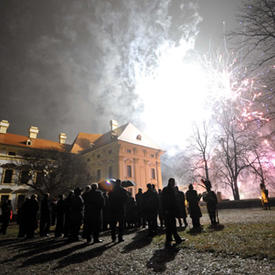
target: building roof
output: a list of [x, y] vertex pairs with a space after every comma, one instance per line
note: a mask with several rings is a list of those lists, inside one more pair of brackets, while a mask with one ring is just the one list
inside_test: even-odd
[[127, 142], [138, 145], [155, 149], [160, 150], [162, 149], [157, 145], [148, 137], [142, 133], [131, 123], [127, 123], [127, 124], [121, 126], [117, 128], [112, 132], [113, 131], [108, 131], [108, 132], [102, 135], [97, 139], [95, 139], [93, 143], [94, 143], [93, 149], [95, 149], [112, 142], [115, 140], [118, 140]]
[[80, 132], [74, 141], [71, 148], [71, 153], [75, 153], [76, 154], [83, 151], [90, 149], [96, 140], [102, 136], [101, 134], [92, 134], [84, 133]]
[[144, 134], [139, 130], [131, 123], [128, 123], [121, 133], [118, 135], [117, 139], [123, 141], [138, 145], [155, 149], [160, 150], [161, 150], [161, 148], [147, 136]]
[[[67, 151], [68, 145], [64, 144], [61, 144], [58, 142], [38, 138], [32, 139], [26, 136], [19, 135], [10, 133], [0, 133], [0, 144], [7, 145], [16, 146], [24, 148], [38, 149], [43, 150], [55, 150], [63, 152]], [[31, 140], [31, 144], [27, 145], [27, 140]]]

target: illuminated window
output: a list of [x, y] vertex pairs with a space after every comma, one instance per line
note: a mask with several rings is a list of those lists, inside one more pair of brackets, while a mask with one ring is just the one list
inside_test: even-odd
[[156, 177], [155, 173], [155, 169], [153, 168], [152, 167], [151, 172], [152, 179], [155, 179]]
[[128, 177], [132, 177], [132, 169], [131, 165], [128, 165], [127, 168], [127, 175]]

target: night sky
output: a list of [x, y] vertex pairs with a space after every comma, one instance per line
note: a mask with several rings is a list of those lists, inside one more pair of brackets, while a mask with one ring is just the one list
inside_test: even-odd
[[142, 104], [136, 104], [137, 98], [133, 73], [133, 64], [143, 59], [151, 66], [154, 62], [154, 50], [161, 41], [168, 40], [177, 43], [182, 36], [187, 38], [195, 37], [195, 50], [202, 54], [210, 50], [215, 50], [223, 45], [224, 32], [232, 30], [238, 23], [235, 18], [238, 7], [239, 0], [201, 0], [196, 2], [175, 0], [170, 2], [159, 0], [146, 1], [128, 0], [85, 0], [81, 1], [71, 0], [30, 0], [26, 1], [12, 0], [1, 0], [0, 6], [0, 120], [5, 119], [10, 122], [9, 132], [28, 136], [28, 129], [32, 125], [40, 128], [39, 138], [56, 140], [60, 132], [67, 133], [69, 142], [73, 141], [78, 132], [101, 133], [109, 130], [109, 119], [116, 119], [120, 124], [131, 121], [138, 127], [142, 128], [144, 123], [139, 116], [142, 111]]

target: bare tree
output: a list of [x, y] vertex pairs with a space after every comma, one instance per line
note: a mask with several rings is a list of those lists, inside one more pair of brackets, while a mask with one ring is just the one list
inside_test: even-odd
[[202, 132], [197, 125], [194, 128], [195, 148], [198, 153], [200, 158], [203, 165], [203, 166], [205, 177], [208, 180], [210, 180], [209, 175], [209, 167], [208, 162], [210, 157], [209, 154], [208, 149], [209, 151], [209, 134], [206, 122], [204, 122]]
[[237, 30], [230, 33], [230, 37], [237, 38], [238, 46], [245, 54], [247, 57], [252, 56], [249, 63], [254, 62], [254, 65], [259, 66], [270, 64], [275, 58], [275, 50], [274, 46], [275, 42], [275, 0], [243, 0], [241, 4], [241, 8], [240, 12], [237, 17], [240, 23], [240, 27]]
[[[239, 200], [240, 198], [238, 183], [239, 178], [243, 170], [249, 167], [250, 163], [247, 157], [251, 151], [251, 141], [250, 143], [251, 136], [248, 132], [243, 129], [240, 129], [233, 108], [227, 107], [224, 111], [222, 117], [220, 121], [221, 129], [221, 135], [218, 136], [218, 141], [220, 145], [216, 152], [215, 160], [216, 162], [216, 168], [219, 171], [220, 177], [225, 184], [231, 188], [233, 196], [235, 200]], [[254, 163], [254, 160], [250, 161]]]
[[22, 161], [16, 163], [12, 163], [9, 165], [13, 165], [13, 169], [20, 171], [20, 175], [19, 182], [27, 185], [40, 194], [49, 193], [54, 196], [56, 196], [76, 187], [86, 185], [90, 179], [85, 162], [80, 156], [69, 153], [59, 152], [54, 150], [46, 151], [39, 150], [37, 151], [32, 151], [24, 155]]
[[243, 79], [248, 78], [253, 79], [255, 89], [258, 95], [256, 98], [253, 98], [253, 104], [252, 109], [262, 112], [267, 120], [262, 122], [267, 123], [275, 118], [275, 90], [274, 92], [275, 78], [274, 70], [275, 52], [275, 0], [242, 0], [240, 6], [240, 11], [236, 18], [240, 23], [239, 27], [234, 31], [228, 34], [235, 53], [238, 57], [238, 65], [240, 72], [240, 78]]
[[249, 168], [255, 176], [256, 179], [259, 179], [259, 184], [261, 183], [265, 185], [269, 185], [273, 187], [274, 187], [274, 174], [275, 168], [272, 163], [271, 161], [272, 155], [270, 157], [270, 151], [262, 145], [256, 144], [252, 151], [251, 152], [251, 156], [249, 157], [253, 159], [253, 162], [250, 162]]

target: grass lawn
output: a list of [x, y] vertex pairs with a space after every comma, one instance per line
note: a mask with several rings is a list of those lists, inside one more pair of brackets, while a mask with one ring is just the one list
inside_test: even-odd
[[[223, 253], [229, 255], [238, 255], [245, 258], [248, 257], [254, 257], [259, 259], [266, 258], [273, 260], [275, 259], [275, 220], [274, 222], [260, 223], [254, 223], [238, 224], [232, 223], [226, 224], [218, 230], [214, 230], [205, 226], [202, 233], [194, 235], [184, 231], [178, 233], [186, 240], [181, 246], [184, 248], [191, 248], [203, 252]], [[154, 244], [163, 245], [165, 241], [165, 235], [159, 235], [154, 238]]]

